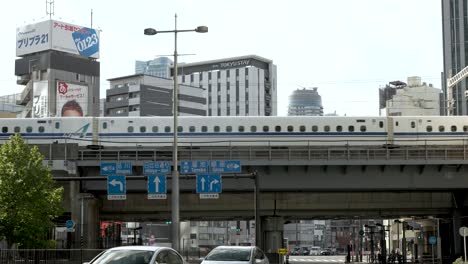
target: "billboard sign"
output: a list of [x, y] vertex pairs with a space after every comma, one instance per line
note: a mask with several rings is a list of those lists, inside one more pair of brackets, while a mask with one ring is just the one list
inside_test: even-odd
[[88, 103], [88, 87], [85, 85], [81, 85], [62, 81], [58, 81], [57, 84], [56, 103], [57, 111], [56, 116], [67, 117], [78, 117], [87, 115]]
[[49, 116], [48, 105], [48, 81], [34, 81], [33, 84], [33, 118], [42, 118], [47, 117]]
[[47, 20], [36, 24], [32, 24], [17, 28], [16, 49], [16, 56], [21, 56], [37, 52], [48, 50], [56, 50], [86, 57], [99, 58], [99, 32], [94, 29], [75, 25], [54, 20]]

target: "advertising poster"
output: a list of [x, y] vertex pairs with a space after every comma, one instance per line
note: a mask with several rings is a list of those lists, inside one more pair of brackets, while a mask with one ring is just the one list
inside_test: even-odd
[[48, 105], [48, 81], [37, 81], [33, 82], [33, 118], [42, 118], [47, 117], [49, 116]]
[[99, 32], [94, 29], [75, 25], [54, 20], [45, 21], [17, 28], [16, 47], [16, 56], [21, 56], [37, 52], [48, 50], [56, 50], [86, 57], [99, 58]]
[[57, 84], [57, 107], [57, 112], [56, 116], [63, 117], [79, 117], [87, 115], [88, 103], [88, 87], [84, 85], [75, 84], [63, 81], [59, 81]]

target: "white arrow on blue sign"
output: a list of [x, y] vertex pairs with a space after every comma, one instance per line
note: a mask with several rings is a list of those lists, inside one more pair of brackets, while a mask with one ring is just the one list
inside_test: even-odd
[[240, 160], [211, 160], [209, 165], [211, 174], [212, 173], [241, 173], [241, 165]]
[[198, 174], [197, 177], [197, 181], [196, 179], [197, 184], [196, 189], [197, 193], [221, 193], [222, 191], [222, 186], [221, 175], [219, 174]]
[[166, 199], [166, 191], [167, 193], [166, 184], [166, 176], [164, 175], [149, 175], [147, 184], [148, 190], [148, 199]]
[[125, 200], [126, 198], [126, 180], [125, 176], [121, 175], [117, 176], [113, 175], [115, 176], [108, 176], [107, 179], [107, 184], [108, 200]]
[[167, 174], [171, 173], [171, 162], [169, 161], [156, 161], [152, 162], [144, 162], [143, 165], [143, 173], [144, 175], [157, 174]]
[[127, 175], [131, 175], [132, 173], [132, 162], [130, 161], [122, 161], [118, 162], [101, 162], [101, 172], [100, 170], [101, 175], [112, 175], [116, 174]]

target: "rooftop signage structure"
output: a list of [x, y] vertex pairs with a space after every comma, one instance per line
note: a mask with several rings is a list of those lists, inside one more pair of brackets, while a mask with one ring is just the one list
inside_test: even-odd
[[16, 39], [16, 56], [21, 57], [25, 55], [48, 50], [54, 50], [97, 59], [99, 58], [99, 32], [94, 29], [75, 25], [54, 20], [49, 20], [17, 28]]

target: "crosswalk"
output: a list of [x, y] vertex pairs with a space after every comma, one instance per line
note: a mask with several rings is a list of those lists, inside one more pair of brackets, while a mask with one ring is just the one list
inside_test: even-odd
[[307, 262], [314, 263], [344, 263], [344, 257], [319, 257], [300, 257], [290, 256], [289, 258], [289, 262], [292, 263], [303, 263]]

